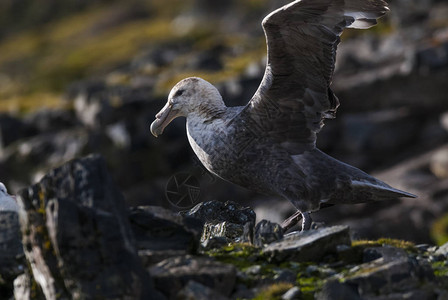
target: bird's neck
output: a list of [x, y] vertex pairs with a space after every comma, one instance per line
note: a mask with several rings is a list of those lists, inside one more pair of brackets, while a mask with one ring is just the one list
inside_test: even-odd
[[198, 106], [197, 106], [195, 110], [191, 113], [192, 117], [199, 118], [205, 121], [205, 122], [214, 120], [215, 119], [222, 117], [222, 115], [226, 113], [227, 108], [223, 101], [219, 101], [207, 102], [203, 102]]

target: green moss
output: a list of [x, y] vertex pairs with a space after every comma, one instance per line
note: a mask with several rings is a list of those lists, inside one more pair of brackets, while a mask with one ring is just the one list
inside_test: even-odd
[[290, 283], [276, 283], [262, 289], [256, 296], [253, 300], [266, 300], [281, 299], [281, 296], [285, 293], [291, 288], [294, 286]]
[[438, 277], [443, 277], [447, 279], [448, 279], [448, 261], [439, 261], [435, 262], [432, 262], [431, 264], [434, 271], [434, 275]]
[[403, 249], [410, 252], [418, 252], [417, 248], [416, 248], [414, 243], [407, 241], [395, 239], [387, 238], [380, 238], [380, 239], [372, 241], [373, 240], [360, 240], [352, 241], [352, 247], [359, 247], [363, 248], [372, 247], [380, 247], [384, 245], [389, 245], [394, 247]]
[[437, 245], [442, 245], [447, 242], [448, 242], [448, 214], [445, 214], [440, 218], [432, 225], [430, 235], [431, 233], [431, 237]]
[[241, 270], [248, 267], [253, 265], [256, 260], [260, 257], [260, 249], [256, 248], [250, 244], [242, 243], [233, 243], [218, 249], [214, 249], [202, 252], [206, 255], [214, 258], [224, 263], [228, 263], [234, 265]]

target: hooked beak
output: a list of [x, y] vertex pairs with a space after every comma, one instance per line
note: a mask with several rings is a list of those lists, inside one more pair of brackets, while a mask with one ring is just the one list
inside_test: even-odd
[[178, 116], [177, 114], [178, 112], [172, 109], [172, 105], [168, 101], [166, 104], [159, 113], [155, 116], [156, 120], [151, 124], [150, 129], [151, 133], [156, 137], [157, 137], [162, 134], [164, 129], [172, 120]]

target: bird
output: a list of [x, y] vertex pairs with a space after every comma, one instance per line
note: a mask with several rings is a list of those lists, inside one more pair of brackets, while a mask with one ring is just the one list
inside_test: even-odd
[[416, 198], [413, 194], [394, 188], [355, 167], [333, 158], [316, 147], [317, 134], [323, 126], [325, 119], [334, 119], [340, 102], [330, 87], [334, 71], [337, 46], [344, 28], [366, 29], [376, 24], [378, 19], [389, 11], [388, 4], [382, 0], [296, 0], [271, 12], [262, 21], [267, 47], [267, 61], [264, 75], [256, 92], [245, 106], [227, 107], [217, 89], [210, 82], [198, 77], [186, 78], [177, 83], [169, 93], [167, 102], [150, 126], [151, 133], [156, 137], [162, 134], [166, 126], [176, 117], [186, 117], [187, 136], [192, 149], [206, 169], [218, 177], [256, 192], [289, 200], [298, 211], [282, 224], [285, 230], [302, 219], [301, 231], [310, 230], [312, 222], [310, 214], [324, 207], [340, 204], [355, 204], [407, 197]]
[[9, 195], [5, 186], [1, 181], [0, 184], [0, 211], [9, 211], [18, 212], [19, 208], [14, 196]]

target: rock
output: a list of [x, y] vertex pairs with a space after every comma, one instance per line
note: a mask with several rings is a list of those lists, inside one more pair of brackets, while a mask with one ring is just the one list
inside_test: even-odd
[[123, 197], [112, 181], [106, 169], [104, 160], [97, 154], [85, 158], [74, 160], [50, 172], [38, 183], [20, 192], [18, 197], [20, 205], [24, 210], [20, 215], [24, 249], [34, 278], [47, 299], [80, 297], [118, 299], [159, 299], [159, 294], [154, 290], [150, 277], [142, 266], [136, 251], [134, 238], [129, 224], [127, 210]]
[[251, 231], [250, 229], [254, 226], [256, 217], [254, 212], [250, 207], [243, 208], [231, 201], [228, 201], [224, 203], [216, 201], [201, 202], [188, 211], [181, 212], [182, 215], [198, 218], [204, 222], [204, 228], [201, 240], [203, 246], [211, 247], [209, 240], [215, 238], [225, 238], [229, 242], [239, 241], [249, 239], [247, 236]]
[[29, 126], [21, 120], [17, 118], [4, 113], [0, 113], [0, 154], [3, 148], [20, 139], [31, 136], [37, 132], [37, 130], [31, 126]]
[[370, 262], [375, 260], [379, 258], [382, 258], [384, 262], [388, 262], [395, 261], [402, 259], [406, 259], [408, 256], [405, 250], [386, 245], [382, 247], [376, 247], [368, 248], [364, 249], [363, 254], [363, 262]]
[[5, 149], [0, 157], [0, 161], [9, 172], [10, 175], [25, 182], [35, 181], [41, 178], [33, 178], [33, 175], [36, 176], [36, 172], [43, 170], [47, 170], [52, 167], [55, 167], [82, 154], [89, 143], [89, 134], [81, 129], [71, 129], [69, 130], [41, 134], [11, 145]]
[[215, 224], [205, 223], [203, 233], [201, 239], [203, 246], [208, 245], [209, 249], [212, 244], [210, 244], [209, 240], [218, 238], [224, 238], [227, 243], [234, 241], [239, 242], [244, 233], [244, 226], [237, 224], [223, 221], [225, 222], [217, 223], [219, 224]]
[[249, 222], [254, 225], [255, 221], [255, 214], [251, 208], [247, 207], [243, 208], [239, 205], [232, 201], [228, 201], [224, 203], [216, 201], [201, 202], [191, 209], [187, 211], [181, 212], [182, 215], [187, 216], [193, 217], [201, 220], [205, 223], [217, 224], [226, 221], [230, 223], [244, 225]]
[[429, 163], [429, 167], [431, 171], [434, 175], [440, 179], [444, 179], [448, 178], [448, 149], [444, 148], [437, 151], [435, 152], [430, 159]]
[[26, 261], [24, 260], [23, 249], [21, 241], [20, 226], [17, 212], [11, 211], [0, 211], [0, 292], [1, 298], [8, 299], [13, 296], [13, 283], [16, 277], [25, 271]]
[[278, 261], [291, 260], [300, 262], [315, 261], [321, 260], [325, 255], [337, 252], [337, 245], [350, 245], [351, 243], [349, 232], [349, 228], [346, 226], [335, 226], [314, 230], [310, 230], [306, 232], [295, 232], [285, 235], [282, 240], [270, 244], [262, 250], [262, 253], [268, 257], [271, 261]]
[[279, 224], [271, 222], [267, 220], [262, 220], [255, 226], [254, 243], [255, 246], [261, 247], [267, 244], [274, 242], [283, 238], [283, 228]]
[[201, 247], [205, 250], [220, 248], [228, 244], [229, 242], [227, 238], [226, 237], [218, 236], [214, 236], [207, 238], [202, 242], [201, 243]]
[[60, 109], [43, 109], [33, 112], [25, 116], [23, 122], [29, 127], [34, 129], [37, 134], [47, 133], [70, 129], [79, 125], [79, 122], [76, 117], [72, 110]]
[[284, 300], [297, 300], [301, 299], [302, 294], [300, 288], [296, 286], [290, 289], [284, 294], [282, 295], [281, 299]]
[[333, 279], [334, 280], [328, 280], [323, 286], [321, 291], [316, 294], [316, 300], [360, 300], [362, 299], [359, 294], [356, 288], [346, 283], [343, 283], [337, 280]]
[[430, 70], [443, 68], [448, 66], [448, 41], [442, 41], [439, 45], [439, 43], [418, 51], [416, 55], [417, 55], [417, 62], [421, 72], [422, 71], [428, 73]]
[[0, 274], [3, 279], [12, 282], [24, 269], [24, 262], [20, 260], [23, 255], [23, 250], [20, 231], [20, 226], [17, 213], [10, 211], [0, 211]]
[[162, 260], [170, 256], [176, 256], [190, 254], [194, 254], [198, 248], [202, 230], [202, 221], [191, 217], [185, 217], [161, 207], [149, 206], [144, 207], [132, 207], [129, 215], [130, 224], [136, 240], [140, 256], [144, 256], [146, 263], [154, 263]]
[[232, 291], [235, 284], [236, 276], [236, 271], [234, 266], [221, 263], [208, 258], [202, 257], [184, 256], [164, 260], [149, 269], [151, 276], [154, 280], [155, 284], [167, 297], [171, 299], [177, 295], [179, 291], [183, 288], [192, 280], [206, 286], [223, 295], [228, 296]]
[[439, 296], [433, 291], [426, 289], [424, 290], [416, 290], [408, 291], [401, 293], [392, 293], [385, 295], [375, 296], [371, 296], [363, 297], [363, 299], [370, 300], [403, 300], [401, 299], [421, 300], [446, 299], [442, 297], [446, 296], [447, 295]]
[[408, 256], [390, 260], [382, 258], [377, 259], [369, 263], [363, 264], [352, 269], [345, 281], [348, 284], [356, 287], [361, 296], [370, 295], [387, 294], [397, 292], [404, 292], [419, 288], [422, 282], [426, 280], [431, 281], [434, 276], [431, 268], [428, 263], [420, 262]]
[[436, 255], [442, 255], [446, 257], [448, 260], [448, 242], [446, 242], [446, 243], [439, 247], [435, 252]]
[[80, 94], [76, 96], [74, 101], [74, 105], [77, 117], [85, 126], [93, 128], [101, 126], [106, 124], [109, 122], [108, 117], [112, 110], [112, 108], [107, 98], [101, 97], [88, 97], [87, 94]]
[[189, 281], [185, 287], [179, 291], [177, 295], [177, 299], [208, 300], [212, 299], [217, 300], [224, 300], [229, 298], [224, 296], [210, 288], [204, 285], [194, 281]]
[[280, 270], [274, 277], [274, 280], [277, 282], [285, 282], [293, 284], [297, 281], [296, 280], [297, 274], [296, 273], [292, 271], [287, 269], [282, 269], [284, 270]]

